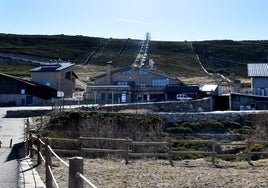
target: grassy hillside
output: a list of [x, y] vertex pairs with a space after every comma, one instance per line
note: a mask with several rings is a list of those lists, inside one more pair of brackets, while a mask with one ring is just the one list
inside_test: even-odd
[[[156, 63], [157, 68], [169, 74], [191, 78], [192, 77], [204, 76], [204, 73], [196, 60], [196, 53], [207, 70], [216, 73], [220, 73], [233, 79], [247, 77], [247, 63], [263, 63], [267, 62], [268, 46], [268, 41], [233, 41], [227, 40], [219, 41], [185, 42], [173, 42], [151, 41], [149, 47], [149, 58], [152, 58]], [[45, 57], [53, 59], [58, 59], [69, 60], [77, 64], [87, 65], [87, 71], [91, 71], [90, 66], [98, 67], [102, 67], [109, 61], [113, 61], [115, 68], [121, 69], [132, 65], [139, 50], [141, 44], [141, 40], [123, 39], [110, 39], [90, 37], [57, 35], [52, 36], [34, 35], [22, 35], [0, 34], [0, 52], [8, 52]], [[8, 64], [2, 62], [0, 68], [0, 72], [16, 75], [20, 75], [17, 70], [13, 72], [11, 71], [6, 72]], [[21, 66], [20, 70], [25, 73], [29, 67], [29, 65], [25, 66]]]
[[187, 42], [165, 42], [153, 41], [150, 43], [151, 47], [149, 51], [149, 58], [153, 58], [156, 63], [157, 68], [169, 74], [172, 74], [178, 76], [191, 76], [189, 77], [196, 76], [204, 76], [204, 74], [201, 68], [198, 64], [195, 58], [195, 54], [193, 52], [189, 43]]
[[78, 36], [73, 36], [57, 35], [53, 36], [33, 35], [12, 35], [0, 34], [0, 50], [4, 52], [9, 52], [20, 53], [45, 57], [53, 58], [57, 59], [60, 58], [73, 61], [79, 59], [83, 59], [89, 52], [94, 50], [94, 47], [98, 45], [102, 39], [98, 38]]
[[233, 41], [229, 40], [217, 41], [210, 41], [194, 42], [193, 47], [195, 51], [199, 56], [200, 59], [209, 72], [215, 72], [220, 73], [229, 77], [247, 77], [247, 63], [268, 63], [268, 41]]

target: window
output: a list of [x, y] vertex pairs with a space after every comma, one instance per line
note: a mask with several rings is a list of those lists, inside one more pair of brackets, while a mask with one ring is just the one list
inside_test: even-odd
[[140, 84], [140, 88], [146, 88], [146, 83], [145, 82], [141, 82]]
[[145, 70], [138, 70], [138, 75], [148, 75], [150, 73]]
[[69, 71], [65, 73], [65, 79], [70, 80], [71, 80], [71, 71]]
[[126, 93], [122, 93], [121, 96], [121, 101], [122, 103], [126, 103], [127, 100]]
[[120, 73], [123, 75], [130, 75], [131, 74], [131, 70], [127, 70]]
[[117, 85], [128, 85], [128, 82], [126, 81], [119, 81], [118, 80]]
[[105, 93], [101, 93], [101, 100], [105, 100]]
[[169, 79], [167, 78], [162, 79], [158, 78], [159, 79], [153, 79], [152, 82], [152, 87], [161, 87], [165, 86], [169, 84]]

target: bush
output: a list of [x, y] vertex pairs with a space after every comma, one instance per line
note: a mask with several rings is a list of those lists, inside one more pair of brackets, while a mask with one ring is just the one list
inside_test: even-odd
[[168, 127], [166, 130], [167, 132], [177, 134], [175, 133], [180, 134], [188, 134], [193, 132], [192, 129], [191, 129], [187, 127]]
[[251, 147], [251, 151], [253, 151], [258, 152], [263, 150], [264, 146], [261, 144], [253, 144]]
[[212, 119], [201, 119], [200, 121], [199, 119], [200, 129], [202, 132], [206, 132], [221, 133], [226, 132], [226, 130], [223, 124], [222, 123]]
[[243, 134], [249, 134], [253, 132], [253, 130], [251, 129], [252, 128], [246, 125], [245, 125], [241, 128], [240, 133]]
[[200, 130], [200, 124], [197, 122], [186, 122], [182, 123], [182, 125], [183, 127], [192, 129], [193, 132], [199, 132]]
[[242, 127], [242, 125], [240, 123], [231, 121], [223, 121], [222, 124], [226, 127], [224, 128], [237, 129]]

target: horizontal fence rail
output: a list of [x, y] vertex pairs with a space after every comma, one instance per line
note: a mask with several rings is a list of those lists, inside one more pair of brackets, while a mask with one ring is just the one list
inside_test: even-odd
[[[138, 141], [134, 141], [128, 138], [123, 139], [121, 138], [107, 138], [85, 137], [80, 137], [79, 139], [51, 138], [39, 138], [43, 146], [44, 144], [43, 140], [50, 140], [49, 148], [53, 146], [53, 142], [68, 142], [77, 143], [80, 148], [71, 150], [71, 149], [61, 149], [53, 148], [52, 152], [56, 156], [58, 155], [55, 153], [62, 154], [71, 154], [78, 155], [87, 154], [106, 153], [123, 155], [125, 159], [127, 165], [130, 157], [134, 158], [139, 157], [165, 157], [169, 159], [171, 165], [173, 165], [173, 160], [174, 156], [197, 155], [202, 155], [211, 157], [212, 163], [215, 163], [215, 158], [235, 158], [241, 156], [247, 157], [248, 163], [251, 164], [252, 155], [259, 155], [268, 156], [268, 152], [262, 151], [252, 151], [252, 146], [255, 144], [259, 144], [268, 145], [268, 141], [256, 141], [250, 140], [246, 142], [233, 143], [219, 142], [212, 140], [171, 140], [159, 142], [154, 141], [152, 142]], [[173, 146], [177, 144], [206, 144], [210, 150], [205, 151], [201, 150], [176, 150]], [[225, 153], [217, 152], [216, 149], [217, 146], [225, 146], [234, 147], [239, 146], [245, 148], [243, 152], [237, 153]], [[136, 151], [135, 147], [141, 147], [145, 148], [146, 152], [142, 151]], [[90, 147], [86, 146], [85, 142], [93, 143], [99, 143], [95, 145]], [[109, 147], [104, 148], [98, 145], [107, 142]], [[160, 151], [150, 149], [154, 147], [162, 149]], [[39, 164], [44, 161], [41, 157], [40, 159], [38, 159]], [[37, 143], [37, 147], [31, 147], [34, 149], [39, 148], [40, 151], [40, 147]], [[117, 145], [121, 147], [110, 147], [115, 145]], [[62, 162], [60, 157], [56, 157]], [[33, 141], [29, 141], [29, 143], [33, 143]]]
[[[59, 186], [55, 177], [53, 174], [52, 167], [52, 155], [54, 156], [63, 164], [68, 168], [69, 168], [68, 185], [69, 188], [82, 188], [83, 186], [83, 182], [87, 183], [90, 187], [95, 188], [97, 187], [92, 183], [85, 177], [83, 175], [83, 158], [79, 157], [74, 157], [69, 159], [69, 164], [67, 163], [56, 154], [57, 150], [56, 149], [52, 149], [51, 147], [53, 140], [66, 141], [64, 142], [69, 141], [76, 142], [80, 140], [68, 139], [62, 139], [46, 138], [42, 138], [39, 136], [33, 136], [31, 133], [27, 141], [27, 151], [29, 156], [32, 157], [36, 152], [37, 156], [37, 161], [38, 165], [42, 164], [43, 161], [45, 163], [46, 175], [45, 179], [46, 177], [45, 183], [46, 181], [46, 187], [49, 188], [55, 187], [59, 188]], [[42, 154], [43, 149], [44, 150], [45, 158]], [[59, 153], [63, 150], [58, 150], [60, 151]], [[54, 187], [53, 185], [54, 182]]]
[[[268, 152], [262, 151], [252, 151], [252, 145], [257, 144], [268, 145], [268, 141], [257, 141], [249, 140], [245, 142], [234, 143], [218, 142], [214, 140], [171, 140], [159, 142], [153, 141], [154, 142], [134, 141], [128, 138], [124, 139], [118, 138], [105, 138], [85, 137], [81, 137], [78, 139], [54, 138], [41, 137], [38, 135], [37, 137], [30, 134], [27, 140], [27, 152], [31, 158], [36, 152], [37, 156], [37, 161], [38, 165], [45, 163], [46, 173], [46, 187], [51, 188], [54, 182], [54, 187], [59, 187], [55, 177], [54, 176], [52, 170], [52, 154], [63, 164], [69, 169], [68, 188], [83, 188], [83, 182], [87, 183], [89, 186], [95, 188], [96, 186], [83, 176], [83, 157], [77, 157], [69, 158], [69, 164], [67, 163], [58, 156], [58, 154], [71, 154], [80, 155], [94, 153], [92, 154], [101, 153], [106, 153], [119, 154], [124, 156], [126, 165], [129, 163], [129, 158], [144, 157], [162, 157], [167, 158], [173, 167], [173, 160], [174, 156], [195, 155], [199, 155], [210, 156], [213, 164], [216, 158], [224, 158], [237, 157], [241, 156], [246, 157], [249, 164], [252, 165], [252, 155], [259, 155], [268, 156]], [[176, 150], [174, 146], [177, 144], [192, 144], [190, 145], [204, 144], [208, 145], [209, 151], [195, 150]], [[76, 143], [80, 148], [73, 150], [60, 149], [52, 148], [53, 142]], [[237, 153], [220, 153], [216, 151], [216, 146], [231, 147], [235, 147], [239, 146], [244, 148], [243, 152]], [[100, 147], [102, 143], [108, 143], [109, 149], [108, 147], [104, 148]], [[95, 147], [87, 147], [87, 143], [95, 143]], [[136, 147], [142, 147], [146, 149], [140, 151], [136, 151]], [[156, 150], [152, 149], [156, 146]], [[45, 156], [42, 155], [43, 152]], [[119, 146], [121, 147], [114, 147]]]

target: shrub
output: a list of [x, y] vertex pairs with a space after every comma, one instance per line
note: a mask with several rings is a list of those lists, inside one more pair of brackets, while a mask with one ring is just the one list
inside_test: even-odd
[[167, 132], [181, 134], [187, 134], [188, 132], [188, 134], [193, 132], [192, 129], [191, 129], [188, 127], [168, 127], [166, 130]]
[[261, 144], [253, 144], [251, 147], [251, 151], [257, 151], [258, 152], [260, 151], [265, 147]]
[[199, 119], [200, 129], [201, 130], [203, 131], [201, 132], [207, 132], [222, 133], [226, 131], [226, 130], [223, 124], [222, 123], [212, 119], [201, 119], [200, 121]]
[[182, 124], [178, 123], [174, 123], [174, 124], [170, 126], [174, 127], [182, 127]]
[[226, 127], [224, 128], [237, 129], [242, 127], [242, 125], [240, 123], [231, 121], [223, 121], [222, 124]]
[[252, 128], [246, 125], [245, 125], [241, 128], [240, 133], [243, 134], [248, 134], [252, 133], [253, 130], [251, 129]]
[[186, 122], [182, 123], [182, 125], [183, 127], [192, 129], [193, 132], [199, 132], [200, 130], [200, 124], [197, 122]]

